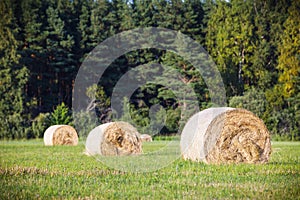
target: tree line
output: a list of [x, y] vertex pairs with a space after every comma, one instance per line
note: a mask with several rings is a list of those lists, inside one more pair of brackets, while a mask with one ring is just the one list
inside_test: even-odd
[[[0, 138], [12, 139], [42, 137], [41, 133], [51, 123], [47, 114], [64, 106], [72, 109], [72, 94], [77, 73], [84, 59], [95, 47], [106, 39], [119, 33], [139, 27], [161, 27], [181, 32], [195, 40], [205, 48], [216, 64], [221, 74], [225, 86], [228, 106], [247, 108], [262, 118], [275, 138], [282, 138], [296, 140], [300, 138], [299, 84], [300, 62], [300, 2], [289, 0], [234, 0], [228, 1], [214, 0], [86, 0], [0, 0], [0, 96]], [[95, 111], [97, 118], [96, 123], [102, 123], [112, 120], [114, 114], [110, 109], [110, 97], [115, 86], [124, 73], [142, 64], [157, 63], [169, 66], [181, 75], [182, 84], [189, 84], [195, 92], [200, 110], [212, 106], [209, 90], [204, 80], [191, 64], [182, 57], [169, 51], [154, 49], [140, 49], [123, 55], [113, 62], [96, 86], [89, 88], [86, 92], [95, 106], [86, 109]], [[130, 117], [141, 127], [140, 132], [157, 131], [149, 118], [150, 113], [155, 110], [155, 118], [161, 121], [165, 119], [165, 125], [158, 134], [172, 134], [182, 127], [180, 120], [184, 118], [182, 111], [185, 104], [177, 100], [173, 92], [164, 86], [177, 83], [165, 82], [165, 84], [147, 84], [137, 89], [130, 99], [122, 99], [122, 119], [126, 120]], [[143, 73], [147, 75], [154, 73], [153, 68], [143, 68]], [[94, 120], [85, 116], [87, 121], [80, 123], [93, 125]], [[84, 114], [79, 112], [78, 118], [82, 118]], [[80, 135], [85, 136], [86, 132]]]

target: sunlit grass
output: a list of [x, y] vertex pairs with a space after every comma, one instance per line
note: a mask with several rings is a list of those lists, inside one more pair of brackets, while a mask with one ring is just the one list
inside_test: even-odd
[[[272, 148], [273, 152], [269, 163], [262, 165], [251, 165], [247, 164], [233, 165], [209, 165], [182, 160], [179, 156], [174, 162], [155, 171], [141, 173], [125, 172], [110, 168], [93, 157], [89, 157], [84, 154], [84, 141], [75, 147], [65, 146], [45, 147], [42, 140], [33, 140], [29, 141], [0, 141], [0, 179], [1, 183], [0, 192], [0, 199], [101, 199], [226, 199], [239, 198], [262, 199], [297, 199], [300, 195], [300, 142], [272, 142]], [[170, 141], [156, 141], [144, 144], [143, 152], [152, 160], [151, 153], [165, 146]], [[167, 153], [161, 156], [168, 156]]]

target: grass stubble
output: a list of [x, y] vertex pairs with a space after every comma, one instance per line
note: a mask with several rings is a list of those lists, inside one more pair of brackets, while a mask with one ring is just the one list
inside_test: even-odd
[[[142, 173], [134, 172], [125, 172], [111, 168], [94, 158], [84, 155], [84, 141], [80, 142], [78, 146], [62, 146], [48, 147], [44, 146], [42, 140], [32, 140], [28, 141], [0, 141], [0, 199], [273, 199], [300, 199], [300, 142], [273, 142], [271, 158], [268, 164], [231, 164], [211, 165], [183, 160], [180, 157], [169, 165], [155, 171]], [[169, 141], [154, 141], [143, 144], [144, 154], [156, 150], [166, 145]]]

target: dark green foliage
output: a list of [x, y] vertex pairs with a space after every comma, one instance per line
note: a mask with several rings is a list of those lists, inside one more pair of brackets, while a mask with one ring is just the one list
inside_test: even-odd
[[50, 123], [50, 125], [72, 125], [72, 117], [68, 107], [63, 103], [59, 104], [50, 115], [49, 117]]
[[77, 112], [73, 113], [73, 123], [78, 134], [80, 138], [86, 138], [91, 130], [100, 124], [98, 121], [96, 114], [89, 111], [79, 111], [81, 112]]
[[86, 109], [87, 112], [95, 112], [95, 114], [99, 117], [98, 121], [102, 123], [109, 122], [111, 119], [111, 114], [109, 106], [110, 106], [110, 98], [108, 98], [103, 88], [103, 87], [95, 85], [89, 87], [86, 92], [87, 96], [90, 98], [90, 102], [87, 108]]
[[[284, 135], [294, 140], [299, 138], [299, 55], [299, 1], [283, 0], [233, 0], [229, 1], [219, 0], [184, 0], [132, 0], [51, 0], [47, 1], [37, 0], [1, 0], [0, 6], [0, 138], [31, 138], [40, 137], [45, 125], [42, 113], [52, 112], [53, 108], [63, 102], [70, 108], [72, 107], [72, 95], [76, 74], [82, 62], [95, 47], [106, 39], [122, 31], [151, 26], [168, 28], [187, 35], [203, 45], [215, 62], [222, 76], [230, 106], [244, 107], [254, 112], [263, 119], [273, 134]], [[147, 84], [137, 89], [128, 100], [131, 116], [144, 132], [157, 132], [154, 127], [159, 127], [151, 118], [166, 122], [160, 133], [167, 134], [180, 131], [186, 120], [194, 111], [189, 101], [192, 96], [182, 87], [178, 87], [177, 94], [184, 97], [184, 100], [179, 100], [170, 88], [176, 87], [180, 84], [191, 88], [196, 92], [197, 104], [201, 110], [213, 105], [207, 85], [212, 84], [211, 80], [205, 80], [186, 58], [169, 51], [149, 48], [129, 52], [119, 57], [108, 67], [97, 86], [93, 86], [86, 91], [91, 103], [87, 110], [74, 114], [76, 124], [81, 127], [87, 126], [80, 135], [85, 136], [95, 123], [102, 123], [114, 120], [109, 98], [120, 78], [127, 72], [142, 65], [156, 63], [170, 67], [166, 70], [149, 67], [138, 68], [141, 76], [155, 75], [154, 81], [160, 84]], [[65, 116], [63, 109], [51, 117], [53, 123], [71, 123], [72, 119]], [[171, 44], [167, 47], [174, 47], [187, 50], [195, 48], [188, 44]], [[172, 75], [178, 75], [179, 81], [172, 80]], [[129, 77], [137, 81], [140, 77]], [[124, 84], [122, 90], [126, 90], [128, 86]], [[118, 104], [120, 111], [123, 103]], [[129, 118], [120, 114], [120, 118]], [[101, 56], [100, 61], [107, 59]], [[150, 41], [155, 38], [145, 38]], [[163, 81], [161, 77], [167, 77]]]
[[28, 134], [27, 133], [27, 138], [42, 138], [45, 131], [50, 125], [51, 124], [50, 119], [50, 114], [48, 113], [40, 113], [33, 121], [31, 127], [31, 128]]
[[299, 122], [295, 121], [295, 115], [294, 110], [286, 108], [280, 111], [272, 110], [268, 117], [266, 121], [267, 124], [269, 129], [273, 135], [276, 135], [285, 138], [285, 140], [290, 140], [295, 141], [300, 139], [299, 124]]
[[255, 88], [252, 88], [245, 92], [243, 96], [235, 96], [230, 99], [229, 104], [230, 107], [241, 108], [247, 109], [248, 110], [254, 113], [259, 117], [265, 120], [266, 119], [265, 116], [264, 116], [267, 109], [267, 101], [264, 92]]
[[[244, 108], [249, 110], [256, 114], [259, 117], [263, 119], [271, 134], [276, 135], [275, 139], [276, 138], [283, 138], [286, 140], [299, 140], [300, 133], [299, 128], [299, 121], [297, 118], [297, 116], [299, 120], [299, 113], [298, 109], [299, 105], [299, 100], [290, 99], [290, 105], [294, 105], [282, 109], [284, 101], [280, 101], [280, 96], [276, 101], [270, 98], [271, 93], [276, 91], [271, 91], [263, 92], [262, 90], [251, 88], [241, 96], [235, 96], [231, 98], [229, 102], [229, 106], [239, 108]], [[273, 103], [277, 101], [277, 105]]]
[[122, 115], [120, 119], [122, 121], [124, 121], [130, 123], [132, 122], [132, 120], [130, 112], [130, 105], [129, 101], [127, 97], [124, 97], [123, 100]]
[[25, 102], [24, 97], [24, 87], [27, 81], [28, 73], [27, 69], [19, 62], [20, 56], [17, 48], [19, 44], [19, 41], [17, 41], [17, 36], [20, 31], [16, 23], [17, 19], [15, 19], [13, 11], [14, 6], [10, 0], [4, 0], [0, 2], [0, 74], [0, 139], [17, 139], [26, 137], [24, 123], [23, 119], [24, 113], [24, 107]]
[[169, 107], [165, 104], [163, 107], [164, 102], [162, 101], [160, 105], [158, 99], [154, 100], [156, 103], [150, 104], [148, 107], [145, 102], [140, 99], [138, 105], [135, 105], [131, 100], [131, 102], [125, 97], [123, 100], [123, 110], [121, 118], [119, 120], [125, 121], [134, 124], [137, 128], [139, 132], [143, 134], [158, 135], [171, 134], [169, 133], [177, 134], [180, 124], [179, 125], [181, 115], [180, 108], [175, 108]]

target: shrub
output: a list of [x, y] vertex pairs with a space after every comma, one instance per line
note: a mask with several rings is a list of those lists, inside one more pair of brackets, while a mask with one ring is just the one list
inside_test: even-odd
[[81, 137], [86, 138], [91, 130], [97, 126], [99, 125], [96, 115], [92, 115], [92, 113], [87, 111], [79, 111], [81, 112], [77, 112], [73, 113], [73, 122], [78, 133], [79, 137]]
[[6, 116], [6, 118], [5, 119], [0, 121], [0, 139], [17, 139], [26, 138], [25, 128], [23, 125], [23, 119], [19, 113], [13, 113], [13, 114]]
[[27, 134], [27, 138], [42, 138], [45, 131], [49, 126], [50, 124], [49, 118], [50, 114], [48, 113], [40, 113], [33, 121], [31, 127], [31, 131]]
[[50, 114], [50, 125], [57, 125], [61, 124], [68, 125], [72, 125], [72, 119], [71, 112], [70, 112], [68, 107], [62, 102], [61, 104], [56, 107], [54, 111]]
[[138, 130], [141, 134], [160, 135], [166, 135], [170, 133], [176, 133], [179, 128], [180, 117], [181, 111], [179, 107], [174, 109], [170, 108], [168, 109], [164, 107], [159, 104], [154, 105], [149, 108], [148, 106], [144, 106], [136, 108], [133, 104], [131, 104], [127, 98], [124, 98], [123, 103], [123, 113], [120, 120], [128, 122], [134, 124]]
[[229, 104], [230, 107], [243, 108], [253, 112], [259, 117], [262, 118], [269, 130], [273, 136], [272, 139], [281, 140], [300, 140], [299, 131], [297, 117], [297, 109], [294, 108], [288, 105], [280, 95], [278, 95], [278, 88], [274, 87], [275, 88], [265, 91], [259, 90], [255, 88], [252, 88], [245, 92], [243, 96], [235, 96], [230, 99]]
[[256, 114], [256, 115], [264, 120], [266, 119], [265, 113], [267, 108], [267, 101], [265, 95], [265, 94], [263, 91], [255, 89], [256, 88], [252, 88], [245, 92], [243, 96], [235, 96], [230, 99], [229, 104], [230, 107], [239, 108], [243, 108], [248, 110]]

